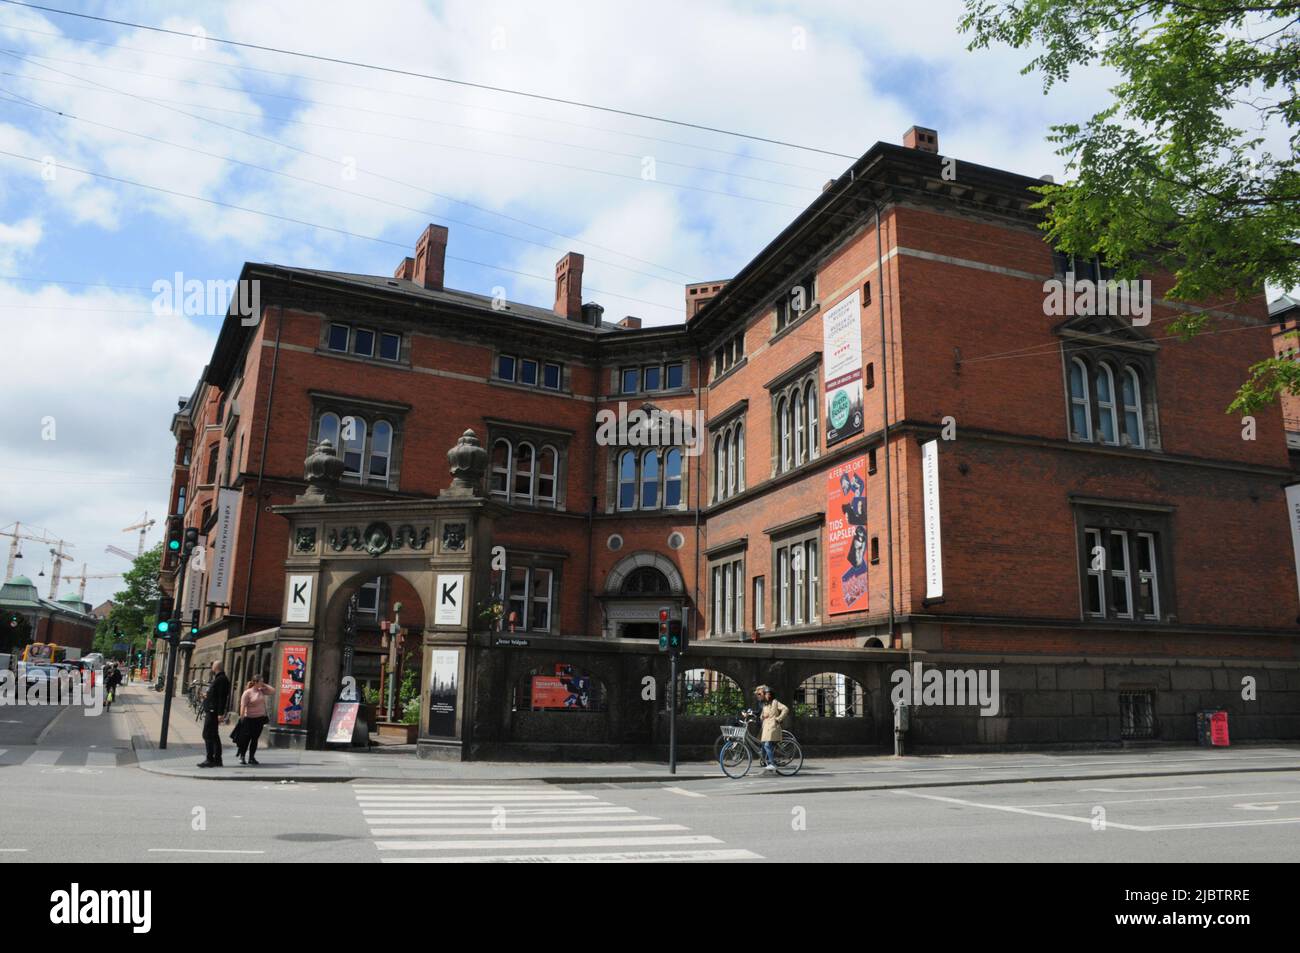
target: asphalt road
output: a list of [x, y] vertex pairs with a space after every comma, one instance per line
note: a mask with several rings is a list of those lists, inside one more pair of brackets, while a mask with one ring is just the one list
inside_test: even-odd
[[7, 806], [0, 814], [0, 861], [145, 862], [219, 861], [552, 862], [581, 859], [637, 861], [705, 860], [770, 861], [1068, 862], [1073, 861], [1294, 862], [1300, 816], [1300, 770], [1046, 782], [935, 786], [876, 791], [836, 789], [761, 775], [674, 784], [573, 784], [454, 782], [261, 783], [165, 777], [140, 771], [129, 748], [124, 713], [88, 718], [73, 709], [44, 724], [34, 711], [1, 728], [0, 778]]

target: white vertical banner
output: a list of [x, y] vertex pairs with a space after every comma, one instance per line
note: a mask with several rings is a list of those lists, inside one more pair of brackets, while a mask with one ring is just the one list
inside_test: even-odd
[[239, 490], [222, 488], [218, 495], [216, 521], [212, 530], [214, 546], [209, 568], [207, 602], [218, 605], [228, 605], [235, 523], [240, 497]]
[[937, 438], [921, 445], [925, 550], [926, 566], [926, 599], [942, 598], [943, 586], [938, 459], [939, 451]]
[[187, 562], [187, 574], [185, 582], [184, 603], [182, 607], [183, 618], [187, 623], [193, 612], [201, 609], [203, 603], [202, 594], [203, 573], [206, 565], [205, 555], [207, 538], [201, 535]]
[[1296, 484], [1285, 487], [1285, 493], [1297, 578], [1298, 591], [1300, 591], [1300, 484]]

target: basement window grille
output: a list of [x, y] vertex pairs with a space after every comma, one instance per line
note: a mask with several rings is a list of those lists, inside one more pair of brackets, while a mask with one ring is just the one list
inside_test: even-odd
[[1120, 692], [1121, 739], [1155, 738], [1154, 693], [1149, 691]]

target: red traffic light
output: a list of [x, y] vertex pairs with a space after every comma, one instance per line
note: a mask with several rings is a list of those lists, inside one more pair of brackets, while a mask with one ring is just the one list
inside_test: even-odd
[[661, 608], [659, 611], [659, 623], [665, 623], [668, 621], [670, 613], [667, 608]]

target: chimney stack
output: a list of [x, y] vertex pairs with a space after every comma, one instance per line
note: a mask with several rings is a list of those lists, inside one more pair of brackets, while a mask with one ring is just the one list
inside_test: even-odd
[[905, 132], [903, 139], [904, 147], [937, 154], [938, 150], [938, 134], [935, 130], [915, 125]]
[[584, 264], [584, 256], [577, 253], [569, 252], [556, 264], [556, 279], [554, 313], [571, 321], [582, 322], [584, 317], [582, 311], [582, 276]]
[[642, 318], [628, 315], [616, 322], [620, 328], [629, 329], [640, 329], [642, 326]]
[[408, 280], [412, 280], [414, 271], [414, 259], [408, 256], [399, 263], [392, 276], [397, 279]]
[[444, 226], [429, 224], [417, 242], [411, 280], [427, 289], [442, 290], [444, 285], [445, 260], [448, 237], [448, 229]]

